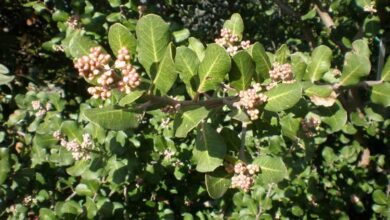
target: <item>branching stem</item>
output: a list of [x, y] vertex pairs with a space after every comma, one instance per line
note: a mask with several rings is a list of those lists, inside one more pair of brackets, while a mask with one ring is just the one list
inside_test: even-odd
[[[272, 182], [271, 184], [268, 185], [268, 188], [266, 196], [264, 200], [265, 205], [267, 203], [269, 198], [270, 198], [273, 186]], [[259, 220], [263, 211], [263, 206], [261, 202], [261, 200], [259, 203], [258, 212], [256, 216], [256, 220]]]
[[246, 162], [245, 151], [245, 143], [247, 128], [247, 123], [243, 122], [242, 124], [241, 139], [241, 143], [239, 155], [240, 160]]

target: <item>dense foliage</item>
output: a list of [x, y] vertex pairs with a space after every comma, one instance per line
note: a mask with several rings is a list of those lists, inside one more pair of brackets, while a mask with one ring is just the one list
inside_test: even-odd
[[0, 217], [6, 219], [293, 219], [390, 219], [390, 59], [387, 55], [390, 47], [389, 35], [390, 3], [385, 0], [294, 1], [290, 0], [197, 1], [53, 0], [5, 0], [0, 7], [0, 127]]

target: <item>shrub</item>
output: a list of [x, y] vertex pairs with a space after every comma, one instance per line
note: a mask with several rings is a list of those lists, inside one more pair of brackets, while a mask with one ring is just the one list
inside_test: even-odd
[[[334, 1], [329, 7], [316, 1], [286, 4], [282, 1], [244, 1], [239, 3], [195, 1], [191, 4], [180, 2], [139, 2], [114, 0], [98, 2], [73, 0], [62, 1], [7, 2], [4, 11], [18, 10], [29, 15], [26, 25], [37, 24], [25, 37], [35, 36], [22, 45], [16, 59], [3, 57], [0, 79], [2, 99], [2, 130], [0, 134], [0, 216], [11, 219], [21, 218], [64, 219], [116, 218], [121, 219], [215, 219], [360, 218], [389, 218], [389, 153], [390, 59], [385, 62], [384, 49], [388, 43], [383, 11], [388, 10], [388, 4], [379, 1], [374, 4], [366, 1]], [[259, 19], [268, 17], [286, 20], [280, 13], [291, 14], [290, 20], [269, 33], [262, 33], [267, 22], [259, 23]], [[201, 10], [210, 11], [217, 7], [221, 14], [199, 16]], [[4, 18], [9, 30], [17, 28], [13, 22]], [[6, 35], [11, 38], [21, 33], [12, 31]], [[1, 51], [13, 51], [12, 47], [1, 47]], [[232, 13], [223, 23], [225, 13]], [[302, 34], [311, 40], [298, 39]], [[355, 24], [362, 24], [360, 30], [356, 30]]]

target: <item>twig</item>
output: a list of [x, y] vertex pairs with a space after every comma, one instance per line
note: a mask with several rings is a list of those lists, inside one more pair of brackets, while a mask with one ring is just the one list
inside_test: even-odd
[[318, 2], [314, 4], [314, 6], [317, 12], [320, 17], [322, 22], [326, 27], [330, 29], [334, 27], [335, 25], [333, 20], [327, 11], [321, 7], [320, 2], [319, 4]]
[[[264, 198], [264, 203], [268, 203], [267, 202], [271, 194], [273, 186], [272, 182], [271, 184], [267, 185], [269, 186], [265, 199]], [[256, 216], [256, 220], [259, 220], [261, 216], [263, 210], [263, 206], [261, 202], [262, 201], [259, 201], [258, 212]]]
[[65, 201], [69, 201], [70, 200], [75, 196], [76, 196], [76, 192], [74, 190], [71, 195], [66, 198]]
[[[359, 83], [353, 86], [356, 87], [368, 87], [376, 85], [383, 83], [383, 81], [381, 80], [375, 80], [371, 81], [362, 81]], [[334, 90], [338, 90], [338, 89], [343, 86], [339, 83], [337, 83], [332, 86], [332, 87]]]
[[376, 80], [380, 80], [381, 74], [384, 64], [385, 60], [386, 48], [383, 42], [383, 38], [382, 38], [380, 39], [379, 40], [379, 45], [378, 62], [377, 69]]
[[168, 105], [176, 107], [176, 106], [180, 107], [199, 106], [203, 106], [208, 108], [219, 107], [225, 105], [231, 105], [239, 98], [235, 96], [233, 97], [215, 98], [211, 98], [207, 100], [196, 101], [194, 100], [179, 101], [172, 98], [166, 96], [162, 97], [151, 95], [146, 96], [146, 98], [150, 100], [146, 102], [135, 107], [135, 109], [140, 110], [144, 110], [161, 106], [166, 106]]
[[242, 123], [241, 140], [241, 144], [240, 148], [239, 155], [240, 160], [246, 162], [245, 151], [245, 141], [247, 129], [247, 123], [245, 122]]

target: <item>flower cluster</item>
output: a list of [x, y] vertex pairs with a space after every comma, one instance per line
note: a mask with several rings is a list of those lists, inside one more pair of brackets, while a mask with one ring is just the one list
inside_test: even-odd
[[239, 37], [238, 36], [233, 34], [231, 30], [226, 28], [221, 29], [220, 38], [215, 39], [215, 42], [221, 46], [225, 47], [227, 51], [230, 55], [234, 55], [240, 48], [244, 49], [248, 49], [250, 45], [250, 41], [239, 41]]
[[294, 77], [292, 72], [292, 68], [291, 64], [285, 63], [287, 64], [280, 64], [276, 62], [274, 64], [273, 62], [272, 68], [269, 72], [270, 77], [272, 81], [266, 88], [268, 90], [272, 88], [278, 84], [279, 82], [284, 83], [293, 83], [294, 81]]
[[317, 117], [312, 117], [314, 116], [307, 118], [301, 121], [302, 131], [303, 129], [304, 134], [308, 137], [312, 137], [314, 136], [317, 129], [318, 129], [321, 122]]
[[24, 204], [22, 205], [29, 206], [33, 203], [33, 199], [31, 195], [28, 195], [24, 197], [22, 203]]
[[65, 147], [67, 150], [71, 152], [74, 159], [77, 160], [83, 159], [87, 160], [91, 158], [89, 152], [92, 148], [93, 144], [92, 138], [91, 138], [90, 134], [83, 134], [83, 140], [81, 144], [80, 145], [76, 139], [69, 141], [59, 132], [61, 131], [54, 131], [53, 136], [56, 140], [60, 141], [61, 146]]
[[69, 27], [72, 29], [77, 29], [81, 27], [80, 18], [78, 15], [74, 15], [70, 17], [69, 18], [66, 22], [66, 23], [68, 26]]
[[376, 13], [377, 11], [377, 9], [375, 7], [375, 1], [373, 1], [369, 4], [364, 6], [364, 10], [365, 12]]
[[246, 192], [248, 192], [250, 188], [254, 183], [254, 181], [253, 176], [259, 172], [260, 170], [258, 166], [254, 164], [251, 164], [247, 165], [241, 162], [235, 164], [234, 169], [234, 175], [232, 178], [231, 188], [238, 188], [243, 190]]
[[267, 96], [261, 92], [262, 89], [260, 84], [256, 83], [250, 88], [246, 90], [242, 91], [239, 92], [239, 96], [240, 100], [233, 105], [237, 107], [237, 108], [241, 106], [245, 109], [251, 120], [255, 120], [258, 119], [259, 111], [257, 108], [260, 105], [266, 102], [267, 100]]
[[39, 100], [34, 100], [36, 101], [32, 101], [31, 104], [34, 111], [36, 111], [35, 116], [38, 117], [43, 117], [48, 111], [52, 110], [52, 106], [51, 103], [47, 103], [43, 106]]
[[[140, 85], [140, 78], [135, 68], [130, 63], [130, 58], [129, 52], [126, 48], [122, 48], [118, 51], [118, 55], [113, 67], [110, 66], [111, 56], [104, 53], [101, 47], [95, 47], [90, 49], [90, 53], [88, 56], [84, 56], [76, 60], [75, 67], [78, 71], [79, 75], [89, 80], [97, 79], [97, 86], [88, 88], [88, 92], [95, 98], [100, 98], [104, 100], [112, 96], [111, 90], [116, 88], [120, 91], [128, 94]], [[117, 74], [116, 70], [120, 73], [121, 74]]]

